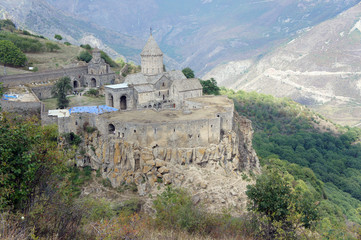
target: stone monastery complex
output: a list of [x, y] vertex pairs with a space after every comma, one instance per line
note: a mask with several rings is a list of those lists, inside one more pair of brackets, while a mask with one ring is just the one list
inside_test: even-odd
[[[103, 60], [98, 49], [94, 49], [92, 61], [86, 66], [39, 73], [7, 76], [0, 79], [9, 90], [1, 102], [4, 111], [23, 113], [40, 113], [43, 124], [57, 123], [60, 133], [75, 133], [83, 136], [82, 148], [86, 154], [78, 154], [77, 166], [90, 166], [94, 169], [100, 169], [103, 176], [109, 179], [114, 187], [124, 182], [135, 183], [140, 194], [146, 194], [160, 180], [165, 184], [173, 183], [180, 186], [185, 183], [184, 174], [178, 167], [195, 164], [199, 166], [221, 166], [228, 171], [235, 172], [259, 168], [257, 156], [251, 146], [252, 129], [250, 121], [237, 115], [234, 111], [233, 101], [224, 96], [202, 96], [202, 87], [198, 79], [187, 79], [181, 71], [164, 72], [163, 61], [163, 54], [151, 34], [141, 54], [141, 72], [127, 76], [122, 83], [114, 84], [117, 76]], [[76, 107], [70, 109], [45, 111], [41, 99], [50, 98], [52, 87], [57, 79], [63, 76], [70, 76], [74, 90], [90, 87], [94, 88], [104, 86], [105, 105]]]

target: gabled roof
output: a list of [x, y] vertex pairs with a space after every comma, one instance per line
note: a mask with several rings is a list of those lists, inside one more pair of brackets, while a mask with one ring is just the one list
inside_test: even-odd
[[156, 56], [163, 55], [163, 54], [161, 50], [155, 40], [151, 34], [146, 44], [141, 53], [141, 56]]
[[125, 82], [126, 83], [136, 85], [148, 84], [147, 78], [141, 73], [137, 73], [135, 74], [131, 74], [126, 77]]
[[148, 76], [148, 82], [152, 84], [154, 84], [158, 82], [164, 75], [163, 73], [160, 74], [152, 76]]
[[172, 71], [166, 72], [165, 75], [172, 81], [179, 80], [183, 79], [183, 80], [187, 79], [183, 73], [182, 71], [178, 70], [174, 70]]
[[190, 91], [194, 90], [198, 90], [202, 89], [202, 85], [200, 83], [199, 79], [193, 78], [191, 79], [177, 80], [173, 83], [175, 87], [176, 87], [179, 92]]
[[136, 86], [134, 87], [137, 92], [140, 93], [153, 92], [154, 90], [153, 86], [149, 84], [147, 85], [142, 85]]

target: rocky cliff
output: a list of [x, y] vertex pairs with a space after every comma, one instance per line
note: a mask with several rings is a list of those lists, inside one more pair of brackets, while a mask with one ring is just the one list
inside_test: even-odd
[[[257, 156], [252, 147], [252, 136], [253, 132], [250, 121], [242, 117], [234, 116], [233, 130], [224, 134], [222, 140], [217, 144], [212, 144], [208, 147], [182, 148], [143, 147], [135, 143], [131, 143], [115, 137], [101, 136], [97, 130], [91, 134], [84, 132], [84, 147], [86, 151], [85, 157], [79, 157], [77, 162], [78, 166], [90, 165], [93, 169], [100, 170], [104, 178], [108, 178], [115, 188], [124, 183], [135, 183], [141, 196], [155, 195], [167, 185], [172, 184], [173, 186], [186, 188], [193, 194], [195, 203], [202, 201], [213, 211], [220, 210], [219, 205], [245, 207], [246, 201], [245, 189], [248, 182], [244, 180], [250, 172], [258, 173], [260, 169]], [[151, 198], [146, 205], [151, 205]]]

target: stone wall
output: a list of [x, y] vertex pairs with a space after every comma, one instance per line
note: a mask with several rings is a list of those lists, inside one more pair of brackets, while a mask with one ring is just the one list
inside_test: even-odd
[[80, 76], [86, 74], [87, 72], [88, 67], [86, 66], [80, 66], [82, 67], [67, 68], [47, 71], [34, 73], [21, 74], [5, 76], [1, 76], [0, 78], [0, 82], [2, 82], [5, 88], [6, 87], [11, 87], [20, 85], [24, 85], [32, 83], [37, 83], [46, 82], [50, 80], [53, 80], [58, 79], [65, 76]]
[[43, 105], [41, 102], [22, 102], [5, 100], [0, 99], [1, 103], [2, 111], [6, 112], [15, 113], [28, 116], [33, 115], [39, 116], [40, 117]]
[[46, 86], [38, 86], [32, 87], [31, 85], [31, 88], [34, 93], [40, 100], [52, 98], [53, 97], [52, 93], [53, 85], [48, 85]]
[[[136, 109], [135, 105], [137, 100], [134, 98], [137, 96], [134, 96], [134, 88], [125, 88], [115, 89], [105, 88], [105, 90], [106, 104], [109, 106], [113, 105], [114, 108], [121, 109], [121, 97], [124, 96], [126, 97], [126, 110], [131, 110]], [[113, 100], [113, 104], [110, 104], [111, 100], [111, 96]]]
[[[78, 159], [77, 165], [82, 166], [89, 165], [94, 169], [100, 169], [103, 176], [108, 178], [115, 188], [124, 182], [131, 183], [135, 183], [138, 187], [140, 194], [147, 194], [157, 182], [161, 182], [166, 185], [172, 183], [178, 185], [182, 185], [182, 178], [175, 177], [182, 173], [176, 171], [177, 166], [195, 166], [203, 168], [207, 166], [220, 167], [230, 176], [234, 173], [251, 170], [258, 172], [259, 168], [258, 159], [252, 147], [252, 134], [251, 121], [234, 116], [235, 128], [225, 133], [222, 138], [217, 143], [209, 144], [203, 147], [182, 147], [187, 144], [177, 146], [165, 145], [146, 146], [136, 141], [133, 142], [126, 139], [115, 136], [105, 136], [100, 130], [92, 133], [83, 132], [84, 136], [84, 142], [82, 147], [86, 150], [86, 155]], [[134, 131], [134, 129], [129, 129], [129, 132]], [[166, 129], [167, 132], [172, 129]]]

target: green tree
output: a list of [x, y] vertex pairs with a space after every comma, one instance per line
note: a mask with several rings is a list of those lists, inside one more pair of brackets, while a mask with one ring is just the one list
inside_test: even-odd
[[61, 154], [57, 150], [57, 130], [55, 126], [48, 126], [44, 127], [35, 119], [20, 119], [8, 118], [6, 114], [2, 114], [0, 121], [0, 210], [24, 208], [32, 202], [34, 195], [42, 192], [47, 188], [45, 183], [54, 172], [60, 165]]
[[0, 20], [0, 30], [2, 29], [6, 29], [12, 32], [15, 30], [16, 30], [16, 26], [11, 20], [7, 19], [3, 20]]
[[194, 72], [191, 68], [187, 67], [188, 68], [184, 68], [182, 71], [183, 73], [186, 77], [187, 78], [193, 78], [195, 77]]
[[69, 105], [69, 101], [66, 97], [67, 93], [71, 90], [72, 90], [71, 82], [69, 77], [63, 77], [57, 81], [52, 90], [53, 95], [57, 97], [57, 104], [60, 109], [63, 109], [68, 107]]
[[51, 52], [62, 49], [57, 45], [57, 44], [49, 42], [48, 42], [44, 45], [46, 45], [46, 49]]
[[64, 38], [61, 36], [62, 35], [57, 34], [55, 34], [54, 38], [60, 41]]
[[203, 94], [210, 95], [219, 95], [220, 93], [220, 89], [217, 85], [216, 79], [212, 78], [209, 80], [200, 80], [200, 82], [203, 88]]
[[318, 219], [318, 215], [314, 198], [308, 189], [306, 184], [302, 180], [297, 181], [288, 173], [283, 174], [278, 170], [273, 168], [267, 170], [256, 179], [256, 184], [247, 186], [248, 189], [246, 193], [250, 201], [250, 205], [249, 209], [257, 214], [259, 214], [262, 219], [260, 225], [265, 224], [264, 237], [268, 239], [274, 239], [275, 236], [280, 234], [285, 237], [288, 238], [295, 233], [295, 229], [301, 226], [308, 228]]
[[4, 74], [6, 74], [6, 65], [17, 66], [24, 66], [27, 59], [24, 53], [10, 41], [6, 40], [0, 40], [0, 63], [4, 63]]
[[87, 62], [87, 63], [91, 61], [92, 57], [92, 55], [87, 51], [82, 51], [78, 57], [77, 58], [78, 60]]

